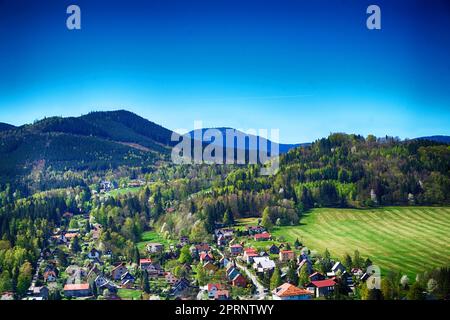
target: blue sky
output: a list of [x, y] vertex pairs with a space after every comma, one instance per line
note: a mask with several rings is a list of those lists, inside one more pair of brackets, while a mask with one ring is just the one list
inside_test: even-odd
[[[171, 129], [192, 129], [195, 120], [202, 120], [205, 126], [226, 126], [244, 129], [280, 128], [280, 141], [290, 143], [311, 141], [337, 131], [351, 133], [399, 136], [405, 138], [436, 134], [450, 134], [450, 5], [444, 0], [426, 1], [304, 0], [207, 0], [97, 1], [93, 0], [51, 1], [0, 0], [0, 121], [17, 125], [31, 122], [48, 115], [77, 116], [93, 110], [127, 109]], [[65, 27], [66, 9], [69, 4], [79, 4], [82, 14], [82, 30], [70, 31]], [[369, 31], [366, 27], [366, 7], [371, 4], [379, 4], [382, 14], [382, 31]]]

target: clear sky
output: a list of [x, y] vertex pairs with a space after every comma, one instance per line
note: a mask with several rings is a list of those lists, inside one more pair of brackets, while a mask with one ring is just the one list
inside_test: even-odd
[[[0, 121], [18, 125], [31, 122], [48, 115], [77, 116], [93, 110], [127, 109], [171, 129], [183, 128], [192, 129], [195, 120], [202, 120], [205, 126], [224, 126], [245, 129], [280, 128], [280, 141], [290, 143], [311, 141], [335, 132], [399, 136], [405, 138], [438, 134], [450, 135], [450, 3], [444, 0], [423, 1], [405, 0], [308, 0], [179, 0], [126, 1], [66, 0], [0, 0]], [[371, 4], [379, 4], [382, 14], [382, 31], [371, 31], [366, 28], [366, 7]], [[66, 28], [66, 7], [71, 4], [80, 5], [82, 15], [82, 30], [70, 31]]]

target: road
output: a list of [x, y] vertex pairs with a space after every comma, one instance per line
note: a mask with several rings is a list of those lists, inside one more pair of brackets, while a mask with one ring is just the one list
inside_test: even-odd
[[[248, 278], [250, 278], [253, 284], [256, 288], [256, 292], [253, 296], [258, 300], [264, 300], [267, 294], [264, 291], [265, 287], [263, 286], [259, 280], [256, 275], [255, 275], [244, 265], [239, 263], [236, 258], [236, 267], [242, 271], [246, 274]], [[217, 248], [213, 246], [211, 246], [213, 250], [217, 252], [223, 257], [224, 257], [223, 253]], [[199, 296], [201, 292], [202, 291], [200, 291]]]
[[239, 269], [244, 271], [248, 278], [250, 278], [252, 282], [255, 286], [256, 288], [256, 292], [253, 296], [258, 300], [264, 300], [267, 294], [264, 291], [265, 287], [263, 286], [259, 280], [256, 275], [255, 275], [245, 266], [241, 264], [236, 261], [236, 265]]

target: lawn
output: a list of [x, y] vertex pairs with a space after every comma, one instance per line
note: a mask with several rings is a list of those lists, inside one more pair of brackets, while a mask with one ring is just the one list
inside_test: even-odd
[[141, 241], [137, 243], [138, 250], [141, 252], [145, 252], [145, 247], [147, 243], [160, 243], [167, 247], [171, 244], [173, 244], [176, 242], [167, 239], [162, 236], [161, 234], [156, 231], [152, 230], [153, 231], [147, 231], [142, 234]]
[[134, 193], [139, 192], [142, 187], [127, 187], [125, 188], [120, 188], [109, 191], [108, 193], [110, 196], [114, 196], [121, 195], [129, 193]]
[[340, 258], [346, 253], [352, 254], [357, 248], [363, 257], [369, 257], [377, 265], [381, 267], [381, 271], [394, 270], [407, 274], [414, 279], [417, 272], [421, 272], [433, 267], [450, 265], [450, 207], [386, 207], [382, 208], [361, 210], [353, 209], [334, 209], [324, 208], [312, 210], [302, 218], [301, 225], [297, 226], [276, 227], [271, 233], [276, 237], [282, 237], [287, 241], [293, 243], [297, 238], [310, 249], [322, 253], [327, 247], [333, 257]]
[[141, 291], [140, 290], [128, 289], [124, 289], [120, 288], [119, 290], [118, 288], [118, 293], [117, 293], [120, 298], [124, 300], [139, 300], [141, 295]]

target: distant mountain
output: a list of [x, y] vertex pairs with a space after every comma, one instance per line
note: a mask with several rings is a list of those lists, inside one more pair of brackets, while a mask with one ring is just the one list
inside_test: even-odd
[[[268, 139], [254, 135], [245, 133], [236, 129], [231, 128], [227, 127], [220, 127], [218, 128], [205, 128], [201, 129], [193, 130], [188, 133], [192, 139], [199, 137], [203, 137], [204, 133], [208, 130], [218, 130], [222, 135], [222, 140], [217, 141], [215, 140], [211, 142], [204, 138], [203, 139], [206, 144], [219, 145], [227, 146], [227, 131], [236, 136], [241, 142], [244, 141], [244, 148], [246, 151], [253, 150], [262, 151], [270, 154], [274, 147], [278, 146], [280, 154], [287, 153], [291, 149], [301, 146], [307, 146], [311, 143], [295, 144], [284, 144], [280, 143], [278, 144]], [[237, 140], [235, 140], [233, 144], [235, 148], [239, 148]]]
[[433, 135], [435, 136], [430, 136], [415, 138], [418, 140], [427, 140], [441, 143], [445, 143], [450, 144], [450, 136], [438, 135]]
[[15, 126], [5, 123], [0, 122], [0, 132], [10, 130], [16, 128]]

